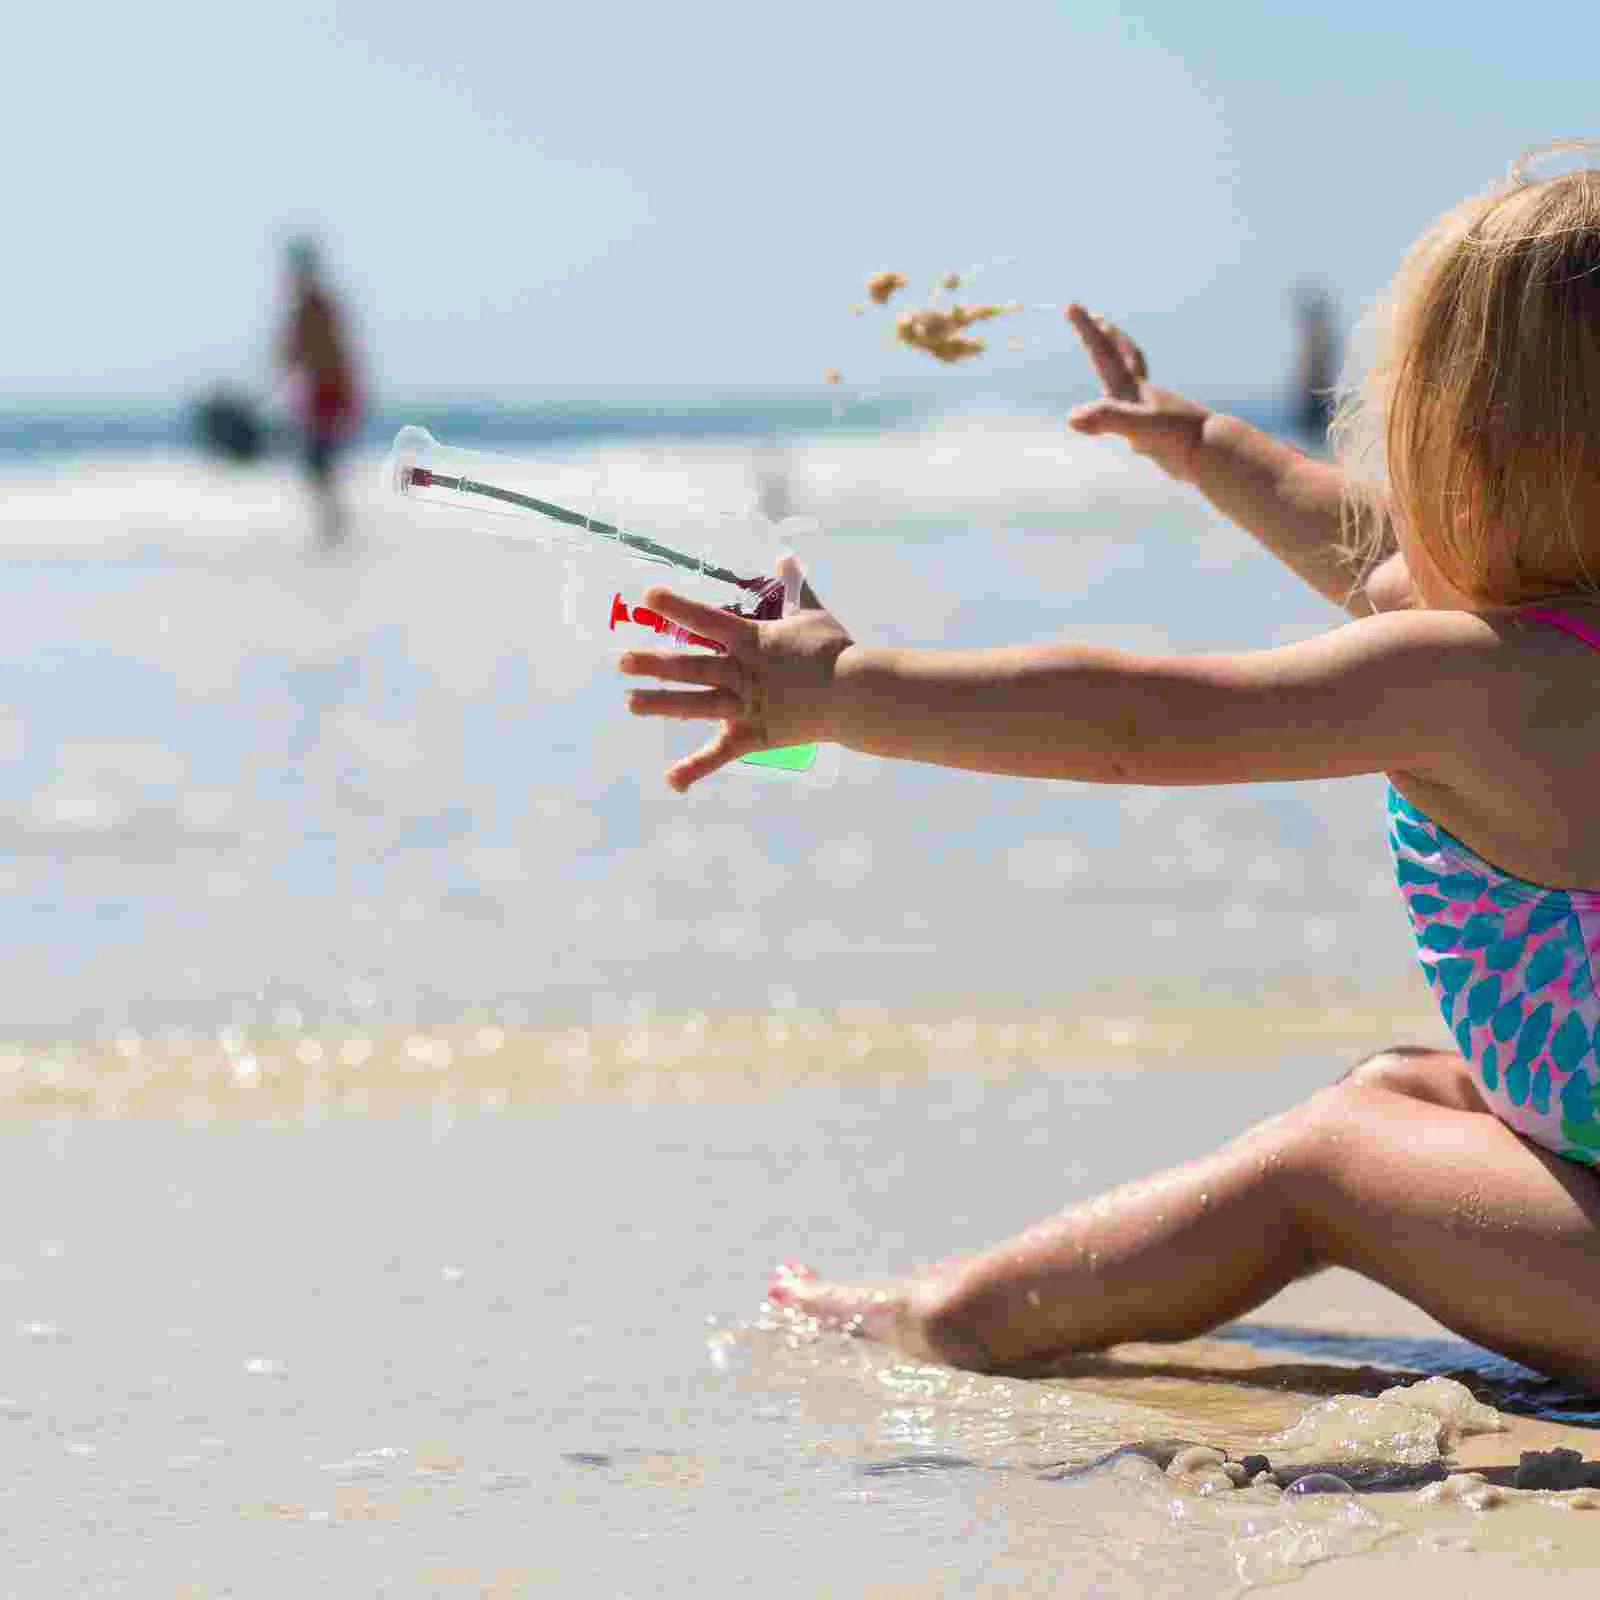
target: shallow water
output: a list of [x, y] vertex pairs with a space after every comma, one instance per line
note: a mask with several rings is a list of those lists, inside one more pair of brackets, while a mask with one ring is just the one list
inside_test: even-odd
[[[1049, 1583], [1070, 1567], [1074, 1593], [1229, 1593], [1244, 1539], [1283, 1534], [1292, 1509], [1273, 1493], [1223, 1503], [1126, 1464], [1064, 1481], [1047, 1469], [1091, 1460], [1127, 1440], [1178, 1435], [1255, 1449], [1314, 1402], [1269, 1389], [1231, 1391], [1197, 1414], [1192, 1384], [1028, 1383], [931, 1369], [766, 1315], [760, 1299], [773, 1261], [794, 1254], [853, 1269], [889, 1268], [990, 1239], [1057, 1205], [1214, 1142], [1240, 1117], [1282, 1106], [1327, 1077], [1324, 1062], [1306, 1059], [1272, 1074], [1151, 1071], [863, 1074], [738, 1105], [588, 1104], [491, 1114], [281, 1117], [187, 1128], [165, 1121], [24, 1120], [0, 1132], [15, 1203], [0, 1220], [0, 1327], [11, 1329], [0, 1418], [12, 1467], [3, 1490], [11, 1593], [211, 1594], [519, 1592], [553, 1582], [572, 1592], [639, 1594], [750, 1584], [794, 1595], [898, 1585], [926, 1594]], [[1428, 1371], [1415, 1346], [1371, 1340], [1333, 1354]], [[1393, 1497], [1400, 1549], [1450, 1518]]]

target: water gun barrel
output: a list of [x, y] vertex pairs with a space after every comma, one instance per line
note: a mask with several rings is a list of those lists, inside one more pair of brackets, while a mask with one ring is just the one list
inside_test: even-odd
[[707, 560], [676, 549], [646, 535], [626, 531], [561, 501], [571, 498], [571, 486], [564, 486], [555, 470], [496, 453], [444, 446], [425, 429], [411, 424], [398, 432], [382, 471], [388, 488], [408, 499], [522, 520], [516, 534], [546, 546], [597, 541], [617, 546], [634, 559], [699, 575], [749, 592], [762, 590], [768, 581], [762, 577], [747, 577]]
[[[776, 620], [799, 607], [804, 575], [793, 555], [781, 558], [776, 579], [770, 575], [745, 576], [641, 534], [625, 531], [562, 503], [573, 498], [573, 484], [562, 482], [560, 470], [496, 453], [444, 446], [425, 429], [414, 425], [401, 428], [382, 469], [387, 488], [407, 499], [496, 517], [497, 533], [503, 523], [507, 536], [527, 539], [535, 546], [585, 547], [597, 541], [615, 546], [630, 557], [724, 583], [744, 592], [745, 600], [724, 609], [760, 620]], [[805, 745], [754, 753], [741, 758], [736, 767], [763, 775], [831, 781], [837, 760], [834, 746]], [[621, 622], [643, 625], [683, 646], [718, 651], [722, 646], [642, 606], [629, 606], [618, 593], [611, 601], [610, 628]], [[509, 518], [520, 519], [513, 534]]]

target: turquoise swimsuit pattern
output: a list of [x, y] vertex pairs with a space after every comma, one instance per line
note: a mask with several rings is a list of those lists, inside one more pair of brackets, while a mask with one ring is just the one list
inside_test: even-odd
[[[1506, 1125], [1550, 1151], [1588, 1165], [1600, 1165], [1600, 1002], [1594, 977], [1600, 961], [1600, 891], [1550, 889], [1496, 869], [1389, 786], [1389, 839], [1425, 975], [1490, 1108]], [[1522, 619], [1552, 625], [1600, 654], [1600, 629], [1555, 607], [1527, 606]]]
[[1490, 864], [1389, 787], [1389, 834], [1401, 891], [1407, 903], [1423, 969], [1465, 1059], [1473, 1066], [1483, 1095], [1495, 1114], [1516, 1131], [1556, 1154], [1589, 1164], [1600, 1164], [1600, 1061], [1596, 1054], [1600, 998], [1596, 993], [1595, 968], [1600, 962], [1600, 893], [1548, 889], [1508, 875]]

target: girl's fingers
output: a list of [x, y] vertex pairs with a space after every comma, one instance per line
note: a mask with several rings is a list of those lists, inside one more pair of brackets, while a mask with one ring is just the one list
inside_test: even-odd
[[668, 785], [680, 794], [703, 778], [711, 774], [746, 752], [746, 746], [730, 729], [724, 728], [709, 742], [698, 751], [674, 764], [666, 773]]
[[754, 643], [757, 624], [749, 619], [736, 616], [717, 607], [692, 600], [662, 588], [650, 588], [643, 596], [645, 606], [669, 619], [722, 644], [731, 652], [743, 645]]
[[1138, 383], [1127, 363], [1114, 335], [1101, 320], [1092, 316], [1081, 305], [1073, 304], [1067, 308], [1067, 316], [1083, 344], [1109, 397], [1121, 400], [1133, 400], [1138, 398]]
[[1140, 347], [1122, 330], [1108, 324], [1108, 330], [1116, 341], [1125, 365], [1136, 382], [1144, 382], [1148, 377], [1148, 364]]
[[1078, 406], [1068, 413], [1067, 423], [1075, 431], [1090, 435], [1096, 435], [1108, 432], [1131, 438], [1147, 430], [1151, 414], [1142, 407], [1130, 403], [1107, 399]]
[[632, 690], [627, 697], [628, 708], [634, 715], [665, 718], [675, 720], [734, 720], [745, 714], [738, 696], [721, 687], [685, 691], [663, 690]]
[[743, 667], [733, 658], [725, 655], [656, 651], [628, 651], [618, 659], [618, 668], [624, 675], [650, 677], [660, 680], [737, 691], [743, 683]]

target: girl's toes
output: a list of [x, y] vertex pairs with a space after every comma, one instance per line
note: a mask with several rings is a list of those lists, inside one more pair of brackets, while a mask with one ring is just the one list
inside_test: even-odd
[[773, 1280], [767, 1291], [767, 1299], [779, 1305], [793, 1304], [796, 1300], [795, 1285], [817, 1278], [814, 1270], [804, 1263], [791, 1260], [780, 1263], [775, 1269]]

